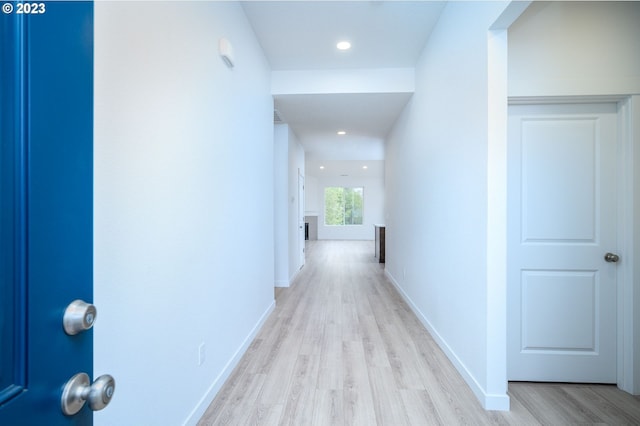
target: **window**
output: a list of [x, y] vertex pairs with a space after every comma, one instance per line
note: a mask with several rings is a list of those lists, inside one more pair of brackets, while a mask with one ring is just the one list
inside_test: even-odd
[[325, 225], [334, 225], [338, 226], [347, 225], [363, 225], [363, 187], [354, 188], [332, 187], [327, 187], [325, 190]]

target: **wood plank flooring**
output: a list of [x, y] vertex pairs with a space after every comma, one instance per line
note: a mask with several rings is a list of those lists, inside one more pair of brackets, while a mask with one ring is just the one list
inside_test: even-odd
[[623, 424], [640, 424], [640, 399], [618, 390], [615, 386], [521, 383], [510, 383], [511, 412], [484, 411], [467, 385], [384, 275], [382, 265], [375, 261], [373, 241], [309, 241], [307, 245], [307, 262], [290, 288], [276, 290], [277, 307], [200, 421], [199, 426], [229, 425], [407, 425], [510, 424], [514, 425]]

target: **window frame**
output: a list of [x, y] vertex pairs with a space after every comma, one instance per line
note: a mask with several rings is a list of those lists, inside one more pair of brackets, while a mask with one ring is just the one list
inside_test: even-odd
[[[323, 222], [324, 226], [336, 227], [353, 226], [364, 226], [365, 221], [364, 194], [365, 190], [364, 186], [354, 186], [336, 185], [334, 186], [325, 186], [323, 192]], [[327, 189], [331, 188], [340, 188], [343, 192], [343, 201], [344, 199], [345, 190], [359, 190], [362, 203], [360, 210], [361, 223], [345, 223], [346, 216], [343, 211], [343, 224], [331, 224], [327, 223]], [[354, 217], [352, 214], [351, 218], [352, 222]], [[346, 203], [343, 203], [345, 208], [346, 208]]]

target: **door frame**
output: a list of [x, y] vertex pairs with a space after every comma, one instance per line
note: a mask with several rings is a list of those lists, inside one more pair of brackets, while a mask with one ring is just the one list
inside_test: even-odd
[[[508, 105], [559, 104], [604, 103], [616, 103], [618, 112], [617, 153], [617, 238], [616, 249], [621, 257], [616, 276], [617, 301], [616, 312], [617, 316], [616, 323], [617, 334], [622, 337], [617, 339], [617, 387], [629, 393], [636, 394], [640, 393], [640, 384], [636, 378], [639, 374], [640, 364], [634, 358], [634, 346], [640, 345], [640, 339], [634, 336], [634, 325], [636, 314], [634, 310], [634, 297], [638, 297], [638, 292], [634, 292], [634, 263], [635, 258], [634, 247], [636, 240], [640, 240], [640, 235], [634, 235], [634, 200], [640, 200], [640, 185], [634, 185], [634, 142], [640, 135], [634, 135], [634, 128], [640, 128], [640, 116], [637, 104], [634, 112], [634, 97], [626, 95], [614, 96], [571, 96], [549, 97], [508, 97]], [[505, 257], [505, 272], [508, 261]], [[507, 149], [511, 141], [507, 141]]]
[[305, 265], [306, 258], [305, 249], [304, 227], [305, 221], [305, 211], [304, 207], [305, 203], [305, 178], [300, 168], [298, 168], [298, 218], [298, 231], [297, 240], [299, 270]]

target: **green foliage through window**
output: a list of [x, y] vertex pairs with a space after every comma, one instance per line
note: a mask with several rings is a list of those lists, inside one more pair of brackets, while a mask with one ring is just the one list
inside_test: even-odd
[[325, 225], [363, 225], [363, 188], [326, 187], [325, 190]]

